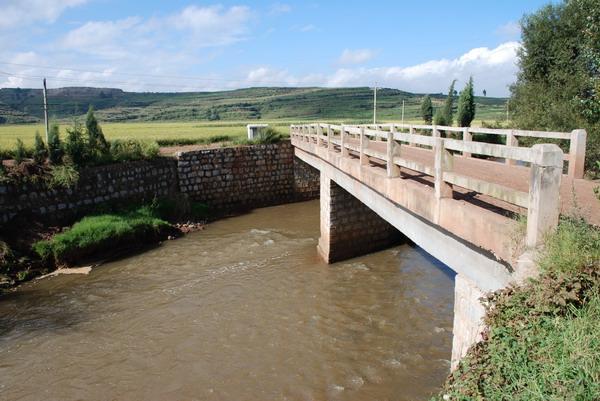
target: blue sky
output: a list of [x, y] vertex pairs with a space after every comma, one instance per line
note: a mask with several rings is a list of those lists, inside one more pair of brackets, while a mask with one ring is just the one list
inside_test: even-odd
[[435, 93], [445, 91], [452, 79], [458, 79], [460, 88], [469, 75], [474, 76], [478, 93], [485, 88], [490, 96], [508, 95], [507, 86], [514, 81], [517, 68], [515, 62], [520, 37], [518, 22], [523, 14], [535, 11], [547, 1], [397, 1], [252, 1], [193, 2], [181, 0], [162, 1], [72, 0], [0, 0], [0, 87], [40, 87], [40, 76], [47, 76], [50, 87], [73, 86], [109, 86], [138, 91], [216, 90], [252, 86], [386, 86], [410, 91]]

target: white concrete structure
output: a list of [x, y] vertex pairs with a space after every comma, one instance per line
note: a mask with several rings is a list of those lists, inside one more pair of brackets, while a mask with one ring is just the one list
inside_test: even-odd
[[268, 127], [268, 124], [248, 124], [247, 127], [247, 136], [249, 140], [252, 140], [258, 137], [260, 130], [264, 128]]
[[[497, 130], [388, 124], [375, 127], [321, 124], [300, 126], [291, 125], [291, 136], [297, 157], [321, 171], [321, 179], [333, 181], [417, 244], [456, 272], [454, 332], [452, 363], [453, 368], [481, 332], [481, 320], [484, 310], [479, 300], [485, 293], [503, 288], [512, 282], [532, 274], [530, 258], [520, 256], [524, 250], [512, 241], [518, 228], [517, 221], [495, 209], [505, 207], [510, 211], [520, 211], [528, 216], [524, 242], [530, 249], [540, 245], [545, 234], [557, 226], [560, 207], [559, 193], [564, 159], [569, 160], [569, 174], [578, 175], [581, 152], [585, 153], [585, 132], [575, 131], [571, 134], [553, 133], [534, 133], [516, 130]], [[527, 148], [518, 147], [517, 136], [531, 136], [571, 138], [573, 152], [567, 159], [556, 145], [545, 144]], [[513, 166], [516, 161], [529, 165], [528, 191], [521, 190], [523, 183], [510, 187], [505, 184], [501, 173], [525, 168]], [[493, 133], [507, 136], [508, 146], [471, 141], [473, 132]], [[330, 205], [324, 205], [321, 215], [321, 234], [329, 237], [328, 216]], [[326, 238], [319, 240], [320, 253], [328, 255], [332, 249], [320, 249], [337, 245]], [[441, 131], [463, 133], [463, 140], [442, 138]], [[504, 159], [506, 164], [472, 158], [472, 154]], [[477, 202], [469, 202], [459, 196], [478, 193]], [[418, 135], [416, 130], [430, 131], [431, 135]]]

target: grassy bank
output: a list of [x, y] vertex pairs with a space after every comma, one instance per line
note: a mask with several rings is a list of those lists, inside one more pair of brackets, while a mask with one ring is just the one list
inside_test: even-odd
[[89, 257], [122, 247], [134, 247], [158, 241], [171, 226], [165, 221], [157, 217], [152, 207], [144, 206], [133, 211], [122, 213], [105, 214], [86, 217], [76, 223], [67, 231], [59, 234], [48, 240], [36, 242], [32, 247], [42, 259], [50, 261], [57, 265], [75, 263]]
[[190, 201], [184, 197], [156, 200], [149, 204], [128, 210], [118, 209], [84, 217], [68, 228], [48, 227], [39, 223], [29, 222], [23, 227], [3, 227], [0, 236], [0, 289], [9, 288], [51, 271], [58, 267], [77, 265], [110, 258], [189, 232], [199, 229], [210, 216], [210, 211], [206, 205]]
[[600, 400], [600, 300], [600, 230], [575, 220], [563, 220], [555, 234], [548, 239], [544, 253], [540, 257], [541, 277], [522, 287], [505, 289], [491, 296], [487, 301], [488, 312], [485, 319], [488, 327], [483, 341], [472, 348], [456, 370], [447, 380], [441, 393], [435, 400], [500, 400], [504, 401], [521, 400]]

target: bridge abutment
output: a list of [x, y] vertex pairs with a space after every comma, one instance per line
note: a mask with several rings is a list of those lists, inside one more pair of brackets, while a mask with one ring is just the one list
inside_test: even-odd
[[384, 249], [402, 242], [404, 236], [394, 227], [337, 184], [321, 170], [320, 183], [320, 226], [321, 234], [318, 244], [319, 253], [328, 264]]
[[483, 319], [485, 313], [485, 309], [480, 299], [485, 295], [477, 286], [474, 282], [470, 280], [463, 275], [457, 274], [455, 278], [454, 321], [453, 319], [453, 338], [451, 362], [451, 371], [456, 368], [461, 358], [465, 356], [470, 346], [481, 340], [481, 334], [484, 328]]

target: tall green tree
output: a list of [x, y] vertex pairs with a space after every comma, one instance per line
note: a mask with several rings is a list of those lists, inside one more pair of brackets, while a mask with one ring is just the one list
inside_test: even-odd
[[433, 117], [433, 108], [431, 98], [428, 94], [423, 99], [421, 105], [421, 115], [423, 119], [426, 124], [431, 124]]
[[513, 119], [520, 128], [533, 129], [569, 131], [577, 128], [585, 128], [588, 133], [586, 168], [594, 168], [594, 161], [600, 159], [600, 5], [597, 0], [570, 0], [557, 4], [549, 4], [532, 14], [524, 16], [521, 21], [522, 35], [522, 46], [518, 54], [520, 70], [516, 82], [511, 88], [511, 102]]
[[37, 132], [36, 130], [33, 158], [36, 163], [40, 164], [44, 163], [48, 155], [48, 151], [46, 145], [43, 140], [38, 130]]
[[461, 92], [458, 100], [457, 121], [458, 125], [462, 127], [469, 127], [474, 119], [476, 112], [476, 107], [474, 97], [474, 87], [472, 75], [465, 87]]
[[442, 111], [443, 119], [444, 120], [442, 125], [452, 126], [453, 122], [453, 112], [455, 92], [454, 86], [455, 87], [456, 80], [453, 80], [449, 88], [447, 97], [444, 104]]
[[90, 105], [86, 117], [86, 129], [87, 135], [88, 149], [92, 157], [97, 156], [96, 154], [105, 155], [109, 152], [110, 148], [109, 144], [106, 140], [102, 130], [94, 114], [93, 106]]
[[48, 139], [48, 153], [49, 159], [52, 164], [62, 164], [62, 158], [64, 153], [62, 143], [60, 137], [59, 127], [57, 124], [53, 124], [49, 130]]

